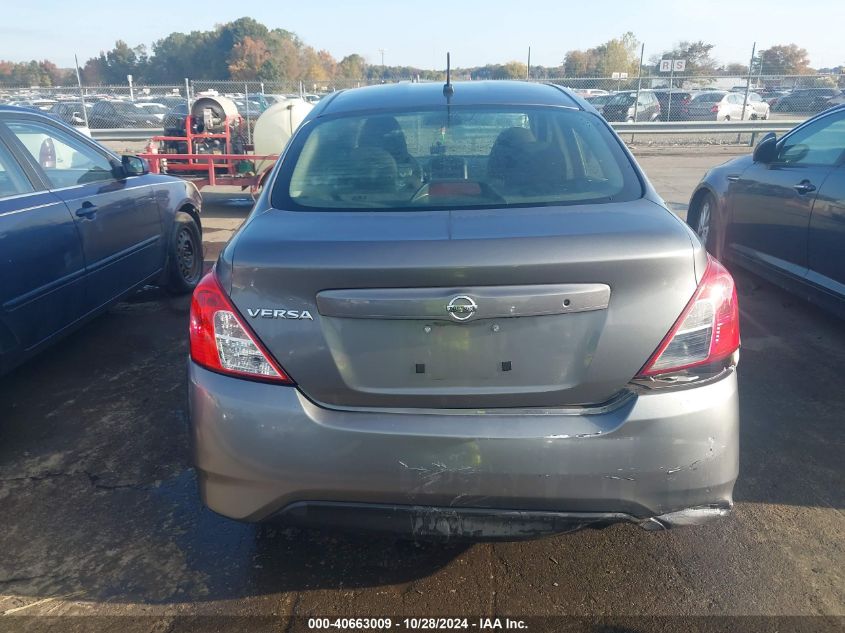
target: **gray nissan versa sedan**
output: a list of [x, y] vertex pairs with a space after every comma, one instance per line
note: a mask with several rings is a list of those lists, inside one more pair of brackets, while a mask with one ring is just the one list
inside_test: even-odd
[[292, 139], [249, 217], [194, 293], [191, 311], [189, 380], [192, 432], [201, 497], [209, 508], [228, 517], [403, 532], [419, 536], [518, 538], [628, 520], [652, 531], [728, 515], [738, 468], [737, 366], [739, 339], [737, 299], [732, 278], [705, 250], [692, 230], [665, 207], [617, 136], [590, 105], [562, 87], [515, 82], [474, 82], [453, 84], [398, 84], [337, 92], [319, 102]]

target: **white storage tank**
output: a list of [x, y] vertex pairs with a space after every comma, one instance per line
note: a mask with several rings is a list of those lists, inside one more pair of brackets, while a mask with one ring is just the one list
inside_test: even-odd
[[[255, 124], [253, 135], [254, 150], [256, 155], [280, 154], [293, 134], [307, 114], [308, 114], [314, 105], [298, 97], [292, 97], [281, 100], [270, 107], [260, 115]], [[268, 167], [272, 165], [274, 161], [256, 161], [256, 173], [260, 174]]]

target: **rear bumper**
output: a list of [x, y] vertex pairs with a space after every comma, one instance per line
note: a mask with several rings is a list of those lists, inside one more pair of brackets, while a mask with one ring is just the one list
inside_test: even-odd
[[230, 378], [203, 369], [189, 361], [189, 381], [192, 435], [201, 497], [210, 509], [234, 519], [257, 521], [279, 518], [304, 524], [333, 524], [421, 534], [520, 537], [628, 520], [650, 529], [702, 522], [727, 514], [732, 505], [732, 492], [738, 469], [738, 422], [736, 377], [733, 371], [714, 383], [686, 390], [633, 396], [591, 413], [559, 412], [377, 412], [329, 410], [311, 403], [297, 389]]

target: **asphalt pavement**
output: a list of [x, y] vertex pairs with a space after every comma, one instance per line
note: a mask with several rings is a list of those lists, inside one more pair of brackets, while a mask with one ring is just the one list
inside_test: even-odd
[[[595, 631], [692, 630], [717, 622], [729, 630], [841, 630], [845, 621], [845, 478], [842, 471], [845, 452], [845, 328], [842, 321], [750, 275], [738, 273], [743, 343], [740, 366], [741, 469], [731, 518], [704, 526], [650, 534], [630, 524], [516, 543], [422, 543], [232, 522], [201, 507], [189, 458], [185, 375], [188, 298], [171, 299], [156, 289], [144, 290], [0, 381], [0, 630], [92, 630], [153, 631], [210, 630], [285, 630], [287, 616], [392, 616], [430, 616], [493, 617], [557, 616], [557, 620], [528, 620], [529, 630], [574, 630], [573, 622]], [[643, 147], [636, 153], [661, 194], [683, 216], [692, 187], [707, 168], [745, 150], [719, 148], [687, 150]], [[236, 192], [218, 191], [205, 195], [204, 224], [207, 251], [212, 257], [250, 210], [250, 199]], [[298, 630], [307, 630], [307, 619], [297, 621]]]

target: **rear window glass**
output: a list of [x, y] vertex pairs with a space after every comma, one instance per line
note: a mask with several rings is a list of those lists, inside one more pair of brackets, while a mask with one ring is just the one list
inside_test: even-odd
[[718, 102], [722, 100], [725, 95], [724, 93], [703, 93], [696, 95], [692, 100], [698, 102], [713, 103]]
[[634, 102], [636, 97], [633, 93], [622, 93], [615, 95], [610, 99], [608, 103], [614, 105], [625, 105], [630, 104]]
[[643, 196], [642, 186], [631, 163], [606, 125], [596, 115], [567, 109], [543, 107], [510, 109], [461, 106], [434, 110], [389, 113], [379, 112], [320, 117], [308, 125], [296, 136], [284, 160], [272, 194], [272, 202], [277, 208], [410, 210], [421, 209], [560, 205], [633, 200]]

